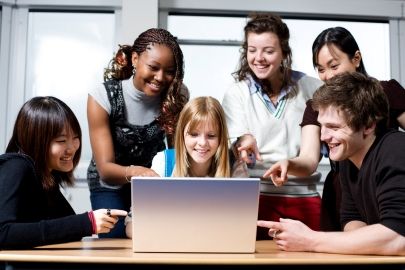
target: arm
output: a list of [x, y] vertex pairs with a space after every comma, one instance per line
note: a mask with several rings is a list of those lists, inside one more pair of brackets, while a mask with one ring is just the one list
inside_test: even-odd
[[315, 172], [319, 162], [320, 158], [320, 127], [316, 125], [306, 125], [302, 127], [301, 134], [301, 142], [300, 151], [298, 156], [294, 158], [277, 162], [266, 171], [263, 176], [265, 178], [271, 177], [272, 180], [276, 186], [282, 185], [286, 182], [288, 178], [287, 174], [299, 176], [306, 176], [310, 175]]
[[269, 235], [272, 236], [274, 231], [279, 231], [276, 235], [276, 242], [280, 249], [287, 251], [304, 251], [349, 254], [365, 254], [388, 255], [405, 255], [405, 237], [380, 224], [377, 224], [359, 227], [358, 222], [354, 227], [358, 227], [351, 230], [347, 230], [347, 224], [344, 232], [318, 232], [312, 230], [300, 221], [285, 219], [280, 219], [280, 222], [262, 221], [258, 221], [258, 226], [270, 228]]
[[[21, 248], [28, 248], [40, 245], [80, 240], [84, 236], [90, 236], [92, 232], [92, 225], [87, 213], [75, 216], [73, 210], [64, 208], [64, 204], [59, 203], [56, 197], [52, 202], [52, 207], [61, 211], [52, 215], [59, 215], [59, 218], [51, 218], [49, 211], [49, 206], [44, 198], [47, 196], [42, 187], [41, 183], [35, 176], [34, 168], [26, 158], [16, 157], [1, 164], [0, 171], [0, 249]], [[63, 203], [68, 204], [66, 200]]]
[[91, 146], [92, 148], [93, 154], [100, 176], [106, 183], [120, 185], [127, 183], [126, 177], [134, 175], [143, 175], [156, 176], [157, 174], [151, 169], [140, 166], [133, 166], [129, 167], [120, 165], [115, 163], [114, 147], [109, 122], [109, 115], [97, 102], [93, 97], [89, 95], [87, 103], [87, 113]]

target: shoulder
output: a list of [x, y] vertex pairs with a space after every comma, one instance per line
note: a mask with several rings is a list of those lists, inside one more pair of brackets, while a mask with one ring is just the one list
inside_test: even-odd
[[404, 95], [405, 97], [405, 90], [396, 80], [392, 79], [388, 81], [380, 81], [380, 83], [384, 91], [387, 95], [390, 100], [391, 96], [392, 98], [399, 97], [402, 95]]
[[405, 132], [400, 131], [395, 129], [392, 129], [387, 132], [379, 138], [378, 138], [375, 146], [372, 151], [374, 159], [384, 161], [385, 164], [393, 165], [399, 163], [402, 165], [405, 160]]
[[401, 111], [401, 112], [405, 110], [405, 90], [396, 80], [392, 79], [388, 81], [380, 81], [382, 87], [387, 96], [390, 106], [391, 111], [392, 109]]
[[110, 114], [110, 103], [108, 99], [107, 91], [106, 90], [105, 85], [100, 83], [98, 86], [89, 92], [89, 95], [109, 114]]
[[293, 81], [295, 81], [298, 87], [300, 92], [305, 95], [306, 94], [310, 95], [312, 98], [312, 94], [324, 83], [322, 81], [318, 79], [308, 75], [302, 72], [293, 70], [292, 73], [292, 77]]
[[395, 129], [396, 130], [393, 129], [384, 134], [381, 139], [379, 143], [380, 144], [384, 146], [384, 149], [389, 148], [394, 149], [399, 149], [397, 148], [404, 149], [405, 149], [405, 144], [402, 142], [405, 142], [405, 133]]
[[390, 91], [394, 90], [395, 91], [399, 90], [401, 91], [405, 90], [399, 83], [398, 81], [394, 79], [389, 79], [391, 80], [386, 80], [380, 81], [381, 86], [383, 87], [384, 91]]
[[323, 82], [319, 79], [308, 75], [304, 73], [298, 71], [293, 71], [293, 75], [294, 73], [298, 73], [297, 78], [297, 83], [299, 83], [305, 85], [313, 86], [317, 88], [323, 84]]
[[2, 165], [6, 164], [10, 166], [23, 167], [31, 168], [35, 171], [34, 163], [32, 159], [28, 156], [23, 154], [15, 153], [8, 153], [0, 155], [0, 165]]
[[301, 127], [308, 125], [315, 125], [319, 126], [319, 122], [317, 120], [318, 116], [318, 112], [312, 109], [312, 99], [309, 99], [306, 103], [306, 107], [304, 111], [303, 118], [301, 123]]
[[15, 153], [7, 153], [0, 156], [0, 178], [4, 177], [11, 178], [16, 181], [19, 179], [23, 178], [28, 175], [32, 176], [36, 176], [34, 161], [28, 156], [23, 154]]
[[113, 88], [118, 89], [116, 88], [121, 88], [122, 86], [122, 80], [112, 79], [110, 80], [108, 80], [103, 83], [106, 89], [108, 89], [112, 87]]
[[250, 93], [249, 86], [247, 81], [237, 81], [228, 85], [224, 95], [224, 99], [233, 97], [237, 96], [241, 96], [250, 95]]

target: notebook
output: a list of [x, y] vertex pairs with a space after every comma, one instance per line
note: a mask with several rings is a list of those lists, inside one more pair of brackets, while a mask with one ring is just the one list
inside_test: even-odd
[[181, 178], [165, 177], [161, 178], [147, 177], [132, 177], [131, 185], [133, 217], [132, 228], [133, 252], [193, 252], [216, 253], [253, 253], [255, 249], [260, 183], [260, 178]]

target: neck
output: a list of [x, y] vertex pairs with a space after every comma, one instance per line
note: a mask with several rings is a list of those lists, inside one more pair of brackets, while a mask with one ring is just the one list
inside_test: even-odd
[[350, 161], [359, 169], [360, 169], [366, 155], [369, 150], [374, 142], [376, 138], [375, 134], [373, 134], [366, 137], [363, 146], [360, 150], [356, 152], [356, 154], [349, 158]]
[[283, 83], [283, 74], [279, 73], [277, 73], [272, 77], [262, 81], [264, 89], [269, 96], [270, 98], [275, 97], [277, 98], [280, 92], [281, 92], [281, 88]]
[[208, 161], [203, 164], [195, 163], [196, 162], [191, 162], [191, 165], [189, 169], [189, 176], [194, 177], [205, 177], [209, 175], [209, 170], [211, 166], [211, 162], [209, 161]]

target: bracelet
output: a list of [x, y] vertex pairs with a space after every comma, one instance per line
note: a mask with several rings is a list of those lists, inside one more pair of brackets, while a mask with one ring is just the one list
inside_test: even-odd
[[95, 221], [95, 217], [93, 211], [89, 211], [88, 214], [88, 216], [90, 220], [92, 227], [92, 234], [96, 234], [97, 232], [97, 226]]
[[128, 170], [129, 168], [134, 166], [135, 165], [130, 165], [126, 167], [125, 172], [125, 178], [128, 183], [132, 182], [131, 181], [131, 180], [128, 174]]

